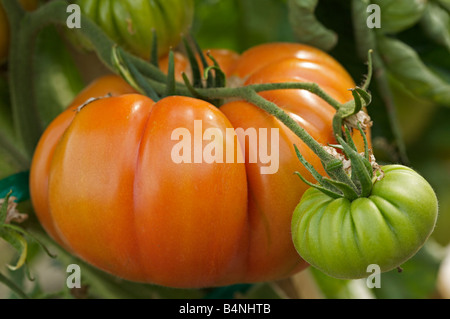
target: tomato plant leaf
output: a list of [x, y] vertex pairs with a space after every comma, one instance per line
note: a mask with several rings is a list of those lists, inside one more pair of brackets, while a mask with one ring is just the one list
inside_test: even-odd
[[435, 3], [429, 2], [421, 21], [421, 25], [428, 37], [433, 40], [437, 43], [445, 47], [450, 51], [450, 15], [446, 10]]
[[70, 104], [74, 98], [85, 86], [80, 72], [57, 30], [55, 26], [50, 26], [43, 29], [39, 34], [36, 40], [36, 45], [33, 57], [33, 81], [35, 96], [36, 106], [41, 118], [43, 127], [45, 127]]
[[409, 0], [371, 0], [372, 5], [373, 4], [379, 5], [381, 13], [380, 15], [381, 23], [381, 27], [379, 31], [386, 34], [392, 34], [401, 32], [411, 27], [421, 20], [422, 17], [427, 6], [431, 1], [423, 0], [417, 0], [413, 1]]
[[318, 0], [288, 0], [289, 16], [289, 20], [290, 22], [297, 40], [303, 43], [311, 45], [327, 51], [332, 49], [337, 44], [338, 38], [335, 32], [325, 27], [322, 23], [318, 21], [314, 13], [318, 4]]
[[430, 99], [437, 103], [450, 107], [450, 84], [431, 71], [421, 60], [417, 52], [408, 45], [396, 39], [385, 37], [379, 37], [378, 41], [379, 51], [386, 66], [393, 75], [408, 86], [409, 90], [419, 96]]

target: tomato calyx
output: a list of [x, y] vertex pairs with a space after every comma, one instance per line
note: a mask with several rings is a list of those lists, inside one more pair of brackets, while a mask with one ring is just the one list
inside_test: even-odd
[[[322, 161], [324, 169], [331, 178], [321, 176], [304, 158], [296, 147], [297, 156], [302, 164], [306, 167], [319, 184], [314, 184], [308, 181], [298, 173], [296, 173], [306, 184], [319, 190], [333, 198], [346, 198], [351, 201], [361, 197], [368, 197], [371, 193], [374, 182], [382, 178], [383, 174], [372, 153], [369, 147], [365, 131], [372, 126], [372, 122], [369, 116], [362, 110], [371, 103], [372, 98], [368, 91], [373, 73], [372, 64], [372, 51], [370, 50], [368, 56], [368, 73], [362, 86], [351, 89], [353, 100], [343, 104], [338, 108], [333, 120], [333, 129], [336, 139], [339, 144], [324, 147], [333, 159], [328, 161]], [[359, 154], [355, 144], [352, 138], [351, 130], [358, 129], [364, 141], [364, 152]], [[345, 174], [335, 175], [336, 170], [344, 171]]]
[[337, 111], [333, 119], [333, 127], [334, 133], [342, 137], [342, 126], [353, 128], [358, 128], [358, 124], [360, 124], [364, 131], [373, 124], [369, 116], [362, 110], [371, 103], [372, 99], [371, 95], [368, 91], [371, 81], [373, 73], [373, 65], [372, 58], [373, 50], [369, 50], [368, 55], [368, 73], [362, 86], [349, 90], [352, 92], [353, 100], [343, 104]]
[[325, 171], [331, 176], [332, 172], [338, 167], [344, 170], [347, 178], [338, 177], [330, 178], [321, 176], [305, 159], [301, 154], [296, 146], [296, 154], [300, 161], [308, 170], [319, 184], [314, 184], [306, 180], [300, 173], [295, 172], [306, 184], [321, 191], [327, 195], [335, 199], [340, 198], [346, 198], [351, 201], [361, 197], [366, 197], [370, 196], [374, 182], [381, 179], [383, 175], [380, 166], [376, 163], [375, 158], [368, 146], [366, 135], [358, 122], [358, 129], [364, 140], [364, 153], [358, 153], [356, 146], [352, 139], [350, 131], [346, 126], [345, 133], [347, 141], [338, 135], [335, 136], [339, 144], [329, 146], [325, 148], [335, 160], [324, 166]]

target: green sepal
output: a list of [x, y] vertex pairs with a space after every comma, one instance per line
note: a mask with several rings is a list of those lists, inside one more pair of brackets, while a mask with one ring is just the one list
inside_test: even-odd
[[370, 163], [370, 159], [369, 148], [367, 137], [364, 131], [361, 127], [360, 123], [358, 123], [358, 129], [360, 133], [363, 138], [364, 146], [364, 155], [366, 160]]
[[342, 192], [344, 196], [340, 196], [343, 197], [344, 197], [351, 201], [352, 201], [358, 198], [358, 195], [356, 191], [351, 187], [348, 184], [334, 180], [324, 177], [323, 180], [331, 184]]
[[207, 98], [201, 95], [191, 83], [189, 79], [185, 73], [183, 71], [182, 76], [183, 80], [185, 84], [185, 85], [193, 97], [196, 98], [200, 99], [207, 100]]
[[333, 132], [335, 135], [342, 136], [342, 132], [343, 118], [336, 113], [336, 114], [333, 118], [332, 122]]
[[[210, 69], [214, 69], [215, 70], [214, 87], [217, 88], [222, 88], [226, 87], [226, 76], [215, 58], [208, 52], [207, 54], [209, 58], [213, 61], [214, 65], [209, 67]], [[205, 76], [207, 76], [208, 73], [205, 72]]]
[[342, 161], [338, 159], [334, 159], [326, 164], [324, 166], [325, 171], [330, 175], [334, 175], [333, 172], [334, 171], [342, 167], [343, 167], [343, 165]]
[[54, 258], [58, 257], [56, 255], [51, 253], [49, 249], [45, 246], [45, 244], [41, 242], [38, 238], [29, 232], [25, 230], [20, 227], [10, 224], [6, 224], [2, 226], [6, 229], [9, 229], [16, 232], [21, 234], [24, 236], [30, 237], [33, 240], [41, 247], [50, 258]]
[[361, 110], [363, 106], [361, 101], [361, 97], [355, 89], [352, 89], [351, 91], [353, 96], [355, 105], [353, 109], [349, 115], [345, 116], [346, 117], [356, 114], [361, 111]]
[[17, 270], [23, 266], [26, 260], [27, 254], [27, 246], [28, 248], [27, 242], [23, 236], [12, 230], [4, 227], [0, 228], [0, 237], [11, 245], [20, 255], [18, 260], [15, 265], [8, 265], [8, 268], [13, 271]]
[[305, 179], [299, 172], [295, 172], [295, 173], [303, 182], [309, 186], [314, 188], [335, 199], [341, 198], [344, 197], [340, 194], [336, 192], [330, 190], [320, 185], [314, 184]]
[[123, 51], [120, 47], [114, 46], [112, 49], [112, 56], [113, 64], [117, 70], [120, 75], [136, 90], [142, 94], [147, 96], [156, 102], [159, 101], [160, 98], [156, 92], [145, 78], [129, 60], [123, 52]]
[[352, 137], [350, 130], [347, 128], [349, 127], [345, 127], [346, 141], [351, 148], [355, 151], [357, 151], [357, 149], [356, 145], [355, 145], [353, 140]]
[[348, 158], [350, 159], [352, 168], [352, 174], [358, 181], [361, 187], [361, 192], [360, 197], [367, 197], [371, 192], [373, 186], [372, 181], [373, 172], [371, 171], [369, 174], [367, 163], [370, 165], [370, 163], [363, 157], [351, 148], [341, 137], [337, 136], [339, 143], [344, 147], [344, 151]]
[[334, 185], [328, 183], [324, 180], [323, 176], [318, 173], [316, 169], [302, 156], [297, 146], [295, 144], [294, 146], [297, 157], [302, 164], [311, 174], [321, 186], [336, 194], [339, 194], [339, 190], [333, 186]]
[[206, 81], [206, 86], [207, 88], [211, 88], [215, 87], [215, 78], [212, 73], [209, 67], [210, 67], [202, 50], [200, 46], [193, 36], [191, 36], [191, 40], [199, 56], [204, 70], [205, 70], [204, 74], [204, 78]]
[[186, 52], [191, 68], [193, 80], [193, 87], [196, 88], [203, 88], [202, 77], [199, 65], [194, 53], [186, 38], [183, 38], [183, 42], [185, 47]]
[[364, 107], [370, 105], [372, 101], [372, 96], [364, 89], [357, 87], [354, 89], [364, 101], [365, 103]]

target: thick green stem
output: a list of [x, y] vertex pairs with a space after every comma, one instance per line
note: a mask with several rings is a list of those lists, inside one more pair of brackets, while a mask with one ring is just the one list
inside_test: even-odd
[[20, 287], [19, 287], [12, 281], [8, 278], [2, 274], [0, 272], [0, 283], [2, 283], [4, 284], [12, 290], [19, 298], [26, 299], [30, 299], [30, 298], [25, 292], [24, 293]]
[[[277, 90], [296, 89], [306, 90], [320, 97], [338, 111], [342, 104], [333, 98], [322, 89], [320, 87], [317, 83], [301, 82], [285, 82], [283, 83], [271, 83], [255, 84], [246, 86], [246, 91], [250, 90], [257, 93], [265, 91]], [[211, 99], [219, 99], [235, 97], [237, 92], [240, 88], [212, 88], [208, 89], [198, 89], [197, 91], [203, 96], [207, 97]]]

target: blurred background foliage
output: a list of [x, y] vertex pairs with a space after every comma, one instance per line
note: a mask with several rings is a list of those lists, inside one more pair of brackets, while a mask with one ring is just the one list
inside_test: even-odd
[[[36, 244], [29, 245], [29, 266], [36, 280], [30, 282], [24, 269], [13, 272], [3, 267], [0, 271], [28, 293], [30, 297], [96, 298], [450, 298], [438, 281], [450, 276], [442, 274], [441, 262], [449, 251], [450, 237], [450, 0], [320, 0], [195, 0], [195, 19], [192, 32], [202, 48], [226, 48], [241, 52], [260, 43], [278, 41], [293, 41], [306, 43], [325, 49], [349, 71], [357, 83], [361, 82], [366, 71], [366, 56], [368, 48], [375, 49], [375, 66], [378, 72], [371, 87], [373, 99], [368, 111], [375, 123], [373, 130], [374, 151], [379, 161], [387, 163], [402, 162], [411, 166], [423, 175], [435, 189], [440, 205], [438, 223], [431, 239], [418, 254], [402, 266], [402, 272], [392, 271], [381, 275], [381, 288], [369, 289], [363, 280], [350, 281], [331, 278], [315, 269], [309, 269], [294, 277], [277, 282], [252, 285], [239, 285], [217, 289], [178, 290], [126, 282], [111, 277], [86, 265], [83, 274], [83, 283], [88, 290], [70, 290], [65, 288], [66, 266], [71, 263], [82, 263], [61, 250], [56, 251], [60, 257], [54, 260], [45, 256]], [[80, 53], [73, 49], [62, 33], [48, 28], [39, 39], [35, 58], [45, 62], [34, 71], [37, 78], [51, 68], [50, 84], [39, 90], [41, 96], [53, 96], [53, 103], [40, 106], [44, 125], [63, 109], [88, 80], [103, 69], [89, 66], [87, 53]], [[0, 82], [0, 135], [11, 136], [11, 115], [7, 113], [8, 89], [4, 73], [8, 70], [3, 66]], [[1, 151], [11, 145], [0, 145], [0, 179], [25, 171], [26, 163], [20, 163], [20, 147], [14, 150], [19, 156], [12, 158]], [[368, 29], [364, 24], [370, 12], [357, 11], [356, 7], [366, 9], [369, 4], [378, 4], [381, 9], [381, 29]], [[0, 264], [13, 263], [18, 256], [0, 240]], [[22, 174], [2, 183], [27, 183], [27, 174]], [[0, 288], [2, 298], [18, 298], [17, 294], [7, 289]], [[38, 227], [32, 213], [24, 227]], [[18, 209], [25, 212], [32, 210], [29, 202], [23, 202]], [[46, 238], [41, 238], [54, 250], [59, 249]], [[92, 65], [98, 63], [95, 57], [89, 56]], [[80, 64], [80, 54], [84, 62]]]

